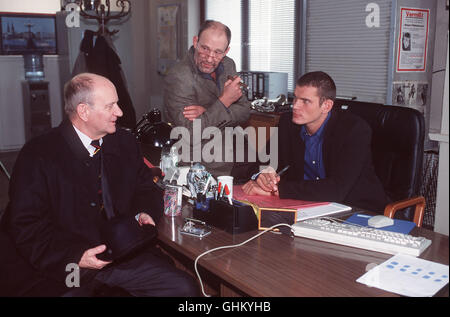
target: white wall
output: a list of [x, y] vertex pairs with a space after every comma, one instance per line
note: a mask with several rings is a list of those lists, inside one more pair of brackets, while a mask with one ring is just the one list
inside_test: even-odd
[[[0, 0], [0, 12], [10, 12], [33, 13], [55, 13], [61, 9], [61, 0]], [[111, 9], [115, 11], [118, 7], [116, 5], [116, 1], [112, 0], [111, 3]], [[134, 0], [131, 1], [134, 2]]]
[[61, 7], [60, 0], [17, 0], [13, 1], [9, 0], [0, 0], [0, 12], [11, 12], [34, 13], [55, 13], [60, 10]]
[[441, 125], [443, 116], [441, 104], [445, 87], [444, 83], [445, 77], [445, 72], [441, 71], [446, 68], [446, 59], [448, 47], [447, 36], [449, 21], [449, 12], [445, 10], [446, 2], [448, 3], [448, 0], [437, 0], [436, 28], [435, 43], [435, 50], [433, 58], [433, 72], [431, 94], [430, 125], [430, 133], [441, 133]]
[[192, 45], [193, 37], [197, 35], [200, 25], [200, 13], [198, 8], [200, 7], [200, 0], [189, 0], [187, 9], [188, 11], [187, 21], [188, 25], [187, 42], [187, 46], [189, 47]]
[[[0, 56], [0, 81], [1, 85], [0, 90], [0, 150], [15, 150], [20, 148], [25, 142], [23, 104], [21, 81], [25, 80], [24, 75], [23, 57], [20, 55], [12, 56]], [[45, 80], [49, 82], [49, 93], [51, 117], [51, 122], [52, 126], [56, 126], [62, 121], [62, 98], [61, 96], [62, 86], [60, 78], [64, 58], [58, 55], [46, 55], [44, 58], [44, 66]], [[0, 0], [0, 12], [31, 13], [48, 13], [53, 14], [60, 10], [60, 0], [39, 0], [39, 6], [35, 0], [18, 0], [14, 1], [6, 0]]]
[[[439, 142], [439, 159], [438, 182], [436, 205], [435, 224], [434, 231], [448, 235], [449, 235], [449, 171], [448, 167], [449, 157], [449, 54], [447, 49], [447, 54], [445, 72], [444, 87], [442, 103], [442, 117], [440, 133], [430, 133], [430, 138]], [[449, 43], [448, 34], [448, 30], [447, 33], [447, 48]]]

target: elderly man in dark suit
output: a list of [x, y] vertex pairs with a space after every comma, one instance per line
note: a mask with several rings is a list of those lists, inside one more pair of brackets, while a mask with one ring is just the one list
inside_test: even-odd
[[[233, 162], [225, 158], [225, 153], [234, 150], [225, 147], [224, 132], [225, 127], [236, 127], [246, 122], [250, 115], [250, 103], [242, 93], [240, 85], [240, 78], [237, 74], [234, 61], [226, 56], [230, 48], [231, 33], [228, 27], [217, 21], [207, 20], [200, 28], [198, 35], [193, 37], [193, 44], [185, 58], [171, 69], [165, 78], [164, 105], [164, 120], [171, 123], [175, 126], [187, 128], [190, 134], [189, 147], [189, 157], [187, 161], [200, 161], [213, 176], [224, 175], [230, 175], [233, 167]], [[205, 136], [204, 140], [200, 134], [194, 137], [194, 133], [201, 134], [207, 127], [216, 127], [221, 130], [222, 138], [221, 146], [222, 150], [222, 157], [215, 156], [213, 160], [205, 158], [205, 152], [201, 153], [204, 145], [210, 142], [212, 138]], [[201, 128], [197, 130], [194, 126], [201, 123]], [[182, 160], [186, 153], [182, 153]]]
[[276, 195], [283, 198], [317, 201], [327, 201], [338, 202], [374, 211], [382, 211], [390, 200], [385, 193], [382, 185], [376, 174], [372, 163], [371, 146], [371, 129], [365, 121], [357, 116], [350, 113], [341, 113], [337, 111], [332, 111], [336, 94], [336, 87], [334, 81], [328, 74], [319, 71], [308, 73], [299, 78], [296, 84], [292, 113], [286, 113], [280, 118], [278, 138], [279, 152], [279, 167], [289, 166], [288, 170], [281, 177], [272, 170], [268, 169], [253, 176], [251, 180], [244, 185], [243, 189], [247, 194], [266, 195]]
[[[113, 288], [120, 288], [135, 296], [192, 296], [197, 294], [196, 283], [186, 274], [176, 269], [172, 264], [162, 258], [154, 244], [127, 258], [117, 261], [101, 260], [96, 257], [106, 249], [100, 228], [105, 225], [106, 200], [116, 216], [128, 217], [140, 225], [155, 225], [162, 213], [162, 192], [153, 182], [151, 172], [144, 164], [140, 149], [133, 135], [124, 130], [116, 128], [116, 121], [122, 115], [116, 90], [112, 82], [102, 76], [85, 73], [76, 76], [66, 84], [64, 89], [65, 109], [68, 116], [60, 125], [49, 132], [28, 142], [20, 152], [12, 175], [10, 187], [10, 202], [2, 220], [1, 237], [2, 250], [6, 250], [7, 254], [2, 254], [0, 288], [7, 296], [22, 295], [26, 296], [41, 295], [53, 296], [66, 294], [90, 295], [96, 285], [107, 285]], [[81, 281], [76, 289], [67, 288], [67, 264], [73, 264], [80, 269]], [[99, 175], [108, 182], [108, 195], [104, 196], [105, 187], [99, 185]]]

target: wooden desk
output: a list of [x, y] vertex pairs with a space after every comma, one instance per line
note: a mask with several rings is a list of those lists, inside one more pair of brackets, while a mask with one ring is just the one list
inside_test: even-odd
[[[202, 279], [206, 282], [216, 281], [216, 295], [225, 296], [237, 295], [259, 297], [336, 296], [354, 296], [361, 297], [384, 296], [398, 296], [376, 288], [370, 288], [355, 281], [366, 272], [367, 265], [372, 263], [379, 264], [393, 256], [391, 255], [297, 237], [292, 238], [287, 236], [268, 232], [241, 247], [215, 251], [201, 258], [198, 262]], [[183, 261], [189, 270], [194, 271], [193, 262], [197, 256], [207, 250], [221, 246], [241, 243], [259, 231], [233, 235], [214, 227], [211, 234], [201, 239], [179, 233], [179, 228], [183, 223], [183, 218], [179, 216], [174, 218], [164, 217], [158, 225], [160, 246], [179, 260]], [[448, 265], [449, 261], [449, 237], [424, 229], [414, 228], [412, 235], [418, 234], [432, 240], [432, 245], [419, 257]], [[449, 296], [449, 284], [436, 295]], [[190, 208], [183, 208], [183, 216], [190, 216]]]

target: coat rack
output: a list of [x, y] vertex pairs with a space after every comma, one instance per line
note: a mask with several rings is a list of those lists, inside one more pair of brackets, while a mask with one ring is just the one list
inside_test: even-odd
[[111, 35], [116, 34], [119, 30], [114, 30], [110, 31], [105, 25], [111, 20], [120, 19], [130, 14], [131, 10], [131, 4], [129, 0], [116, 0], [116, 6], [122, 9], [121, 11], [115, 14], [111, 14], [111, 5], [110, 0], [99, 0], [91, 1], [79, 0], [74, 1], [80, 8], [80, 15], [88, 19], [94, 19], [98, 21], [100, 28], [96, 31], [96, 35], [104, 35], [108, 34]]

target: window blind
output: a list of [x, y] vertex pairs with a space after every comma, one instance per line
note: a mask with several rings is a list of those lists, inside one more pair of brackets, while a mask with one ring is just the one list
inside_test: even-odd
[[390, 34], [391, 0], [376, 0], [379, 7], [380, 26], [369, 28], [365, 21], [370, 12], [365, 11], [367, 2], [356, 0], [341, 0], [337, 2], [331, 2], [327, 0], [314, 0], [307, 2], [306, 17], [306, 29], [305, 68], [306, 72], [321, 70], [327, 72], [336, 82], [338, 96], [357, 97], [357, 100], [385, 103], [387, 91]]
[[249, 68], [253, 71], [263, 71], [284, 72], [288, 73], [288, 91], [293, 91], [295, 87], [295, 67], [296, 23], [295, 0], [254, 0], [249, 2]]

